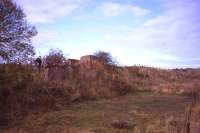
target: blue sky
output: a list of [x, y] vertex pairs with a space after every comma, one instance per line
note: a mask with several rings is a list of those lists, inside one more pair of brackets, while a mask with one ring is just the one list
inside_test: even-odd
[[166, 68], [200, 67], [200, 43], [200, 16], [198, 13], [200, 10], [200, 0], [15, 0], [24, 10], [30, 23], [36, 26], [39, 34], [33, 38], [33, 44], [35, 47], [38, 55], [44, 55], [48, 53], [49, 49], [61, 49], [70, 58], [74, 58], [79, 59], [82, 55], [91, 54], [98, 50], [103, 50], [111, 53], [118, 61], [121, 65], [131, 65], [138, 64]]

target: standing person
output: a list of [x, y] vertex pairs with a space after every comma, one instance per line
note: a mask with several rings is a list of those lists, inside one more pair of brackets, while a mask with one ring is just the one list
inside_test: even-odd
[[39, 56], [35, 61], [35, 62], [37, 66], [39, 71], [41, 70], [42, 62], [41, 56]]

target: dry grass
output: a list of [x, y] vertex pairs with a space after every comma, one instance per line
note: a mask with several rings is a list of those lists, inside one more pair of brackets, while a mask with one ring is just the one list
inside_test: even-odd
[[99, 65], [95, 65], [96, 67], [78, 66], [80, 70], [72, 72], [74, 76], [69, 79], [58, 79], [48, 80], [48, 74], [45, 68], [40, 71], [40, 72], [31, 65], [23, 66], [25, 65], [7, 64], [5, 65], [0, 65], [0, 72], [1, 70], [0, 81], [1, 84], [0, 89], [0, 107], [4, 109], [1, 112], [1, 117], [6, 117], [1, 119], [5, 119], [3, 123], [8, 123], [9, 121], [13, 121], [20, 118], [20, 119], [29, 114], [34, 113], [52, 110], [56, 110], [60, 107], [64, 105], [69, 104], [76, 101], [91, 100], [102, 98], [109, 98], [125, 94], [130, 91], [130, 86], [126, 84], [123, 80], [119, 79], [118, 73], [117, 73], [106, 66]]
[[[20, 131], [23, 133], [25, 132], [34, 133], [47, 133], [53, 133], [57, 131], [65, 133], [69, 129], [71, 133], [76, 133], [81, 131], [95, 133], [131, 133], [136, 131], [143, 133], [158, 130], [158, 129], [163, 130], [166, 128], [161, 128], [159, 127], [165, 127], [165, 121], [168, 117], [173, 116], [182, 117], [184, 114], [184, 109], [190, 101], [186, 96], [168, 95], [158, 94], [147, 92], [140, 92], [127, 95], [112, 99], [108, 99], [84, 102], [62, 107], [60, 111], [51, 111], [47, 113], [41, 113], [33, 115], [30, 115], [23, 120], [14, 124], [14, 126], [7, 130], [7, 133], [15, 131], [17, 133]], [[124, 120], [129, 122], [135, 125], [134, 128], [123, 129], [113, 128], [112, 123], [116, 120]]]
[[[67, 106], [90, 100], [96, 100], [121, 96], [131, 93], [137, 93], [137, 91], [150, 91], [157, 92], [157, 95], [148, 95], [143, 97], [143, 92], [138, 99], [128, 95], [118, 101], [116, 99], [112, 99], [109, 104], [113, 104], [118, 107], [110, 106], [106, 103], [103, 103], [106, 105], [97, 104], [93, 109], [98, 113], [91, 112], [94, 116], [95, 120], [86, 112], [83, 114], [76, 114], [83, 116], [83, 120], [78, 120], [90, 125], [90, 119], [94, 124], [97, 120], [100, 124], [106, 123], [107, 127], [100, 125], [94, 125], [94, 127], [99, 126], [104, 128], [102, 129], [95, 129], [95, 132], [100, 132], [106, 130], [111, 131], [115, 129], [110, 129], [110, 119], [116, 112], [116, 115], [121, 114], [127, 114], [123, 109], [128, 110], [136, 117], [142, 118], [141, 122], [143, 127], [137, 126], [136, 125], [135, 130], [143, 132], [144, 130], [142, 127], [146, 128], [145, 121], [149, 120], [148, 116], [154, 115], [155, 112], [163, 114], [163, 112], [171, 112], [172, 108], [175, 115], [179, 109], [174, 103], [179, 102], [180, 99], [175, 96], [176, 101], [171, 101], [169, 97], [173, 99], [173, 95], [168, 97], [168, 95], [160, 97], [158, 93], [183, 94], [190, 94], [194, 90], [199, 90], [200, 86], [199, 78], [200, 76], [200, 70], [196, 69], [172, 70], [164, 70], [146, 67], [122, 67], [106, 66], [97, 62], [93, 64], [85, 64], [73, 66], [73, 68], [66, 68], [62, 66], [62, 71], [58, 68], [55, 72], [56, 74], [52, 76], [53, 80], [48, 80], [48, 70], [44, 68], [39, 73], [34, 67], [29, 65], [25, 66], [13, 64], [0, 65], [0, 73], [1, 71], [0, 80], [0, 105], [1, 109], [0, 111], [1, 117], [0, 124], [5, 124], [18, 123], [19, 120], [31, 115], [41, 113], [61, 110], [63, 106]], [[99, 113], [104, 116], [107, 112], [106, 111], [111, 112], [107, 117], [109, 118], [109, 123], [102, 118]], [[110, 108], [104, 112], [98, 112], [97, 108], [104, 107], [108, 107]], [[76, 126], [77, 122], [71, 121], [69, 127], [80, 128]], [[162, 125], [163, 122], [159, 123], [157, 119], [153, 123], [153, 125]], [[134, 106], [140, 107], [131, 109], [132, 105], [131, 100], [134, 104]], [[85, 129], [81, 122], [80, 125], [87, 131], [89, 127]], [[72, 111], [75, 112], [82, 109], [76, 108], [77, 109]], [[158, 113], [153, 117], [157, 118]], [[63, 127], [59, 124], [59, 128]], [[154, 112], [150, 115], [149, 112]], [[64, 69], [66, 72], [62, 73]], [[167, 103], [165, 104], [161, 105], [161, 103]], [[74, 120], [77, 118], [70, 118]], [[152, 125], [148, 128], [151, 129]], [[182, 103], [178, 103], [181, 105], [182, 107]], [[53, 120], [58, 118], [52, 118]], [[109, 109], [113, 110], [112, 112]], [[83, 107], [85, 106], [79, 105]]]

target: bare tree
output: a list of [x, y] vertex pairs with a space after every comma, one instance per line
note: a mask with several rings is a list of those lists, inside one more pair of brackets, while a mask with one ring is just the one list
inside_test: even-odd
[[23, 61], [30, 57], [34, 55], [34, 48], [31, 43], [31, 38], [37, 34], [35, 27], [29, 25], [26, 20], [26, 17], [22, 9], [18, 6], [11, 0], [0, 0], [0, 57], [4, 60], [8, 62], [19, 61]]
[[52, 49], [48, 52], [50, 53], [45, 57], [45, 61], [47, 65], [56, 65], [64, 63], [66, 60], [66, 59], [62, 51], [60, 50], [56, 50]]
[[108, 65], [116, 65], [116, 61], [109, 52], [102, 51], [98, 51], [93, 54], [102, 62]]

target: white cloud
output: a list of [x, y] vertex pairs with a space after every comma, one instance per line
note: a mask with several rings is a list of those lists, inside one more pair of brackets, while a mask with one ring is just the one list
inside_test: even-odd
[[[196, 64], [200, 64], [200, 60], [195, 60], [200, 57], [198, 50], [200, 47], [200, 18], [198, 14], [200, 6], [200, 2], [196, 1], [182, 0], [183, 1], [177, 0], [176, 5], [171, 1], [166, 3], [166, 11], [162, 14], [141, 24], [140, 26], [133, 28], [133, 27], [127, 30], [126, 34], [121, 33], [119, 36], [114, 33], [108, 33], [107, 39], [114, 44], [122, 45], [128, 49], [140, 49], [147, 50], [148, 54], [145, 54], [145, 52], [134, 54], [130, 54], [134, 59], [134, 56], [140, 60], [143, 56], [145, 59], [141, 62], [148, 62], [150, 59], [151, 64], [158, 64], [158, 62], [164, 62], [169, 64], [169, 66], [172, 65], [170, 62], [173, 62], [173, 65], [186, 65], [192, 65], [192, 63]], [[162, 63], [159, 63], [160, 66]]]
[[40, 30], [37, 36], [34, 37], [33, 40], [34, 43], [37, 48], [43, 47], [47, 47], [46, 45], [44, 46], [42, 45], [47, 44], [57, 41], [57, 40], [59, 36], [59, 34], [58, 33], [51, 30], [52, 31], [48, 30]]
[[50, 30], [41, 30], [37, 33], [39, 34], [33, 38], [32, 41], [34, 45], [34, 47], [38, 48], [36, 49], [36, 53], [40, 55], [42, 54], [43, 55], [47, 54], [50, 49], [55, 48], [55, 46], [54, 46], [57, 41], [58, 41], [59, 35], [57, 32]]
[[141, 7], [137, 6], [135, 6], [127, 4], [122, 4], [114, 2], [105, 2], [101, 4], [100, 9], [102, 11], [105, 16], [116, 16], [127, 13], [130, 13], [137, 17], [143, 17], [149, 14], [151, 12], [147, 9], [145, 9]]
[[[196, 65], [200, 64], [199, 56], [200, 57], [199, 51], [200, 47], [200, 18], [198, 13], [200, 8], [200, 2], [196, 0], [162, 0], [165, 5], [165, 11], [155, 18], [147, 19], [145, 23], [137, 23], [137, 27], [131, 27], [128, 25], [122, 25], [118, 27], [112, 27], [113, 31], [109, 27], [108, 31], [101, 29], [103, 33], [108, 32], [104, 41], [107, 48], [113, 44], [113, 48], [109, 50], [124, 64], [130, 65], [137, 64], [153, 65], [166, 67], [183, 66], [190, 66], [195, 63]], [[76, 11], [79, 11], [89, 0], [16, 0], [24, 9], [30, 22], [35, 23], [48, 23], [71, 14]], [[116, 16], [130, 14], [136, 17], [134, 21], [137, 19], [139, 20], [149, 14], [150, 10], [135, 5], [113, 2], [103, 2], [97, 10], [107, 16]], [[38, 49], [46, 50], [47, 48], [64, 46], [67, 41], [62, 38], [56, 31], [50, 31], [47, 29], [44, 31], [39, 31], [39, 34], [33, 41], [35, 45]], [[87, 49], [91, 49], [89, 45], [85, 50], [85, 46], [88, 42], [81, 42], [81, 44], [75, 43], [77, 40], [69, 40], [67, 47], [71, 47], [70, 51], [76, 51], [80, 48], [79, 52], [74, 52], [75, 57], [79, 56], [80, 54], [88, 52]], [[104, 47], [100, 44], [98, 44], [98, 40], [93, 43], [90, 35], [87, 40], [91, 40], [91, 47], [94, 43], [97, 44], [95, 48], [99, 46]], [[89, 12], [85, 15], [81, 16], [82, 18], [86, 18], [92, 14]], [[79, 48], [82, 43], [84, 47]], [[74, 44], [78, 45], [74, 48]], [[84, 27], [89, 29], [91, 27]], [[94, 8], [92, 11], [96, 11]], [[86, 50], [83, 52], [80, 51]]]
[[23, 8], [26, 14], [27, 14], [27, 18], [30, 22], [35, 23], [45, 23], [53, 21], [61, 17], [63, 17], [70, 14], [75, 11], [81, 8], [84, 4], [88, 2], [90, 0], [38, 0], [26, 0], [20, 1], [22, 0], [16, 0], [18, 4], [20, 4]]

